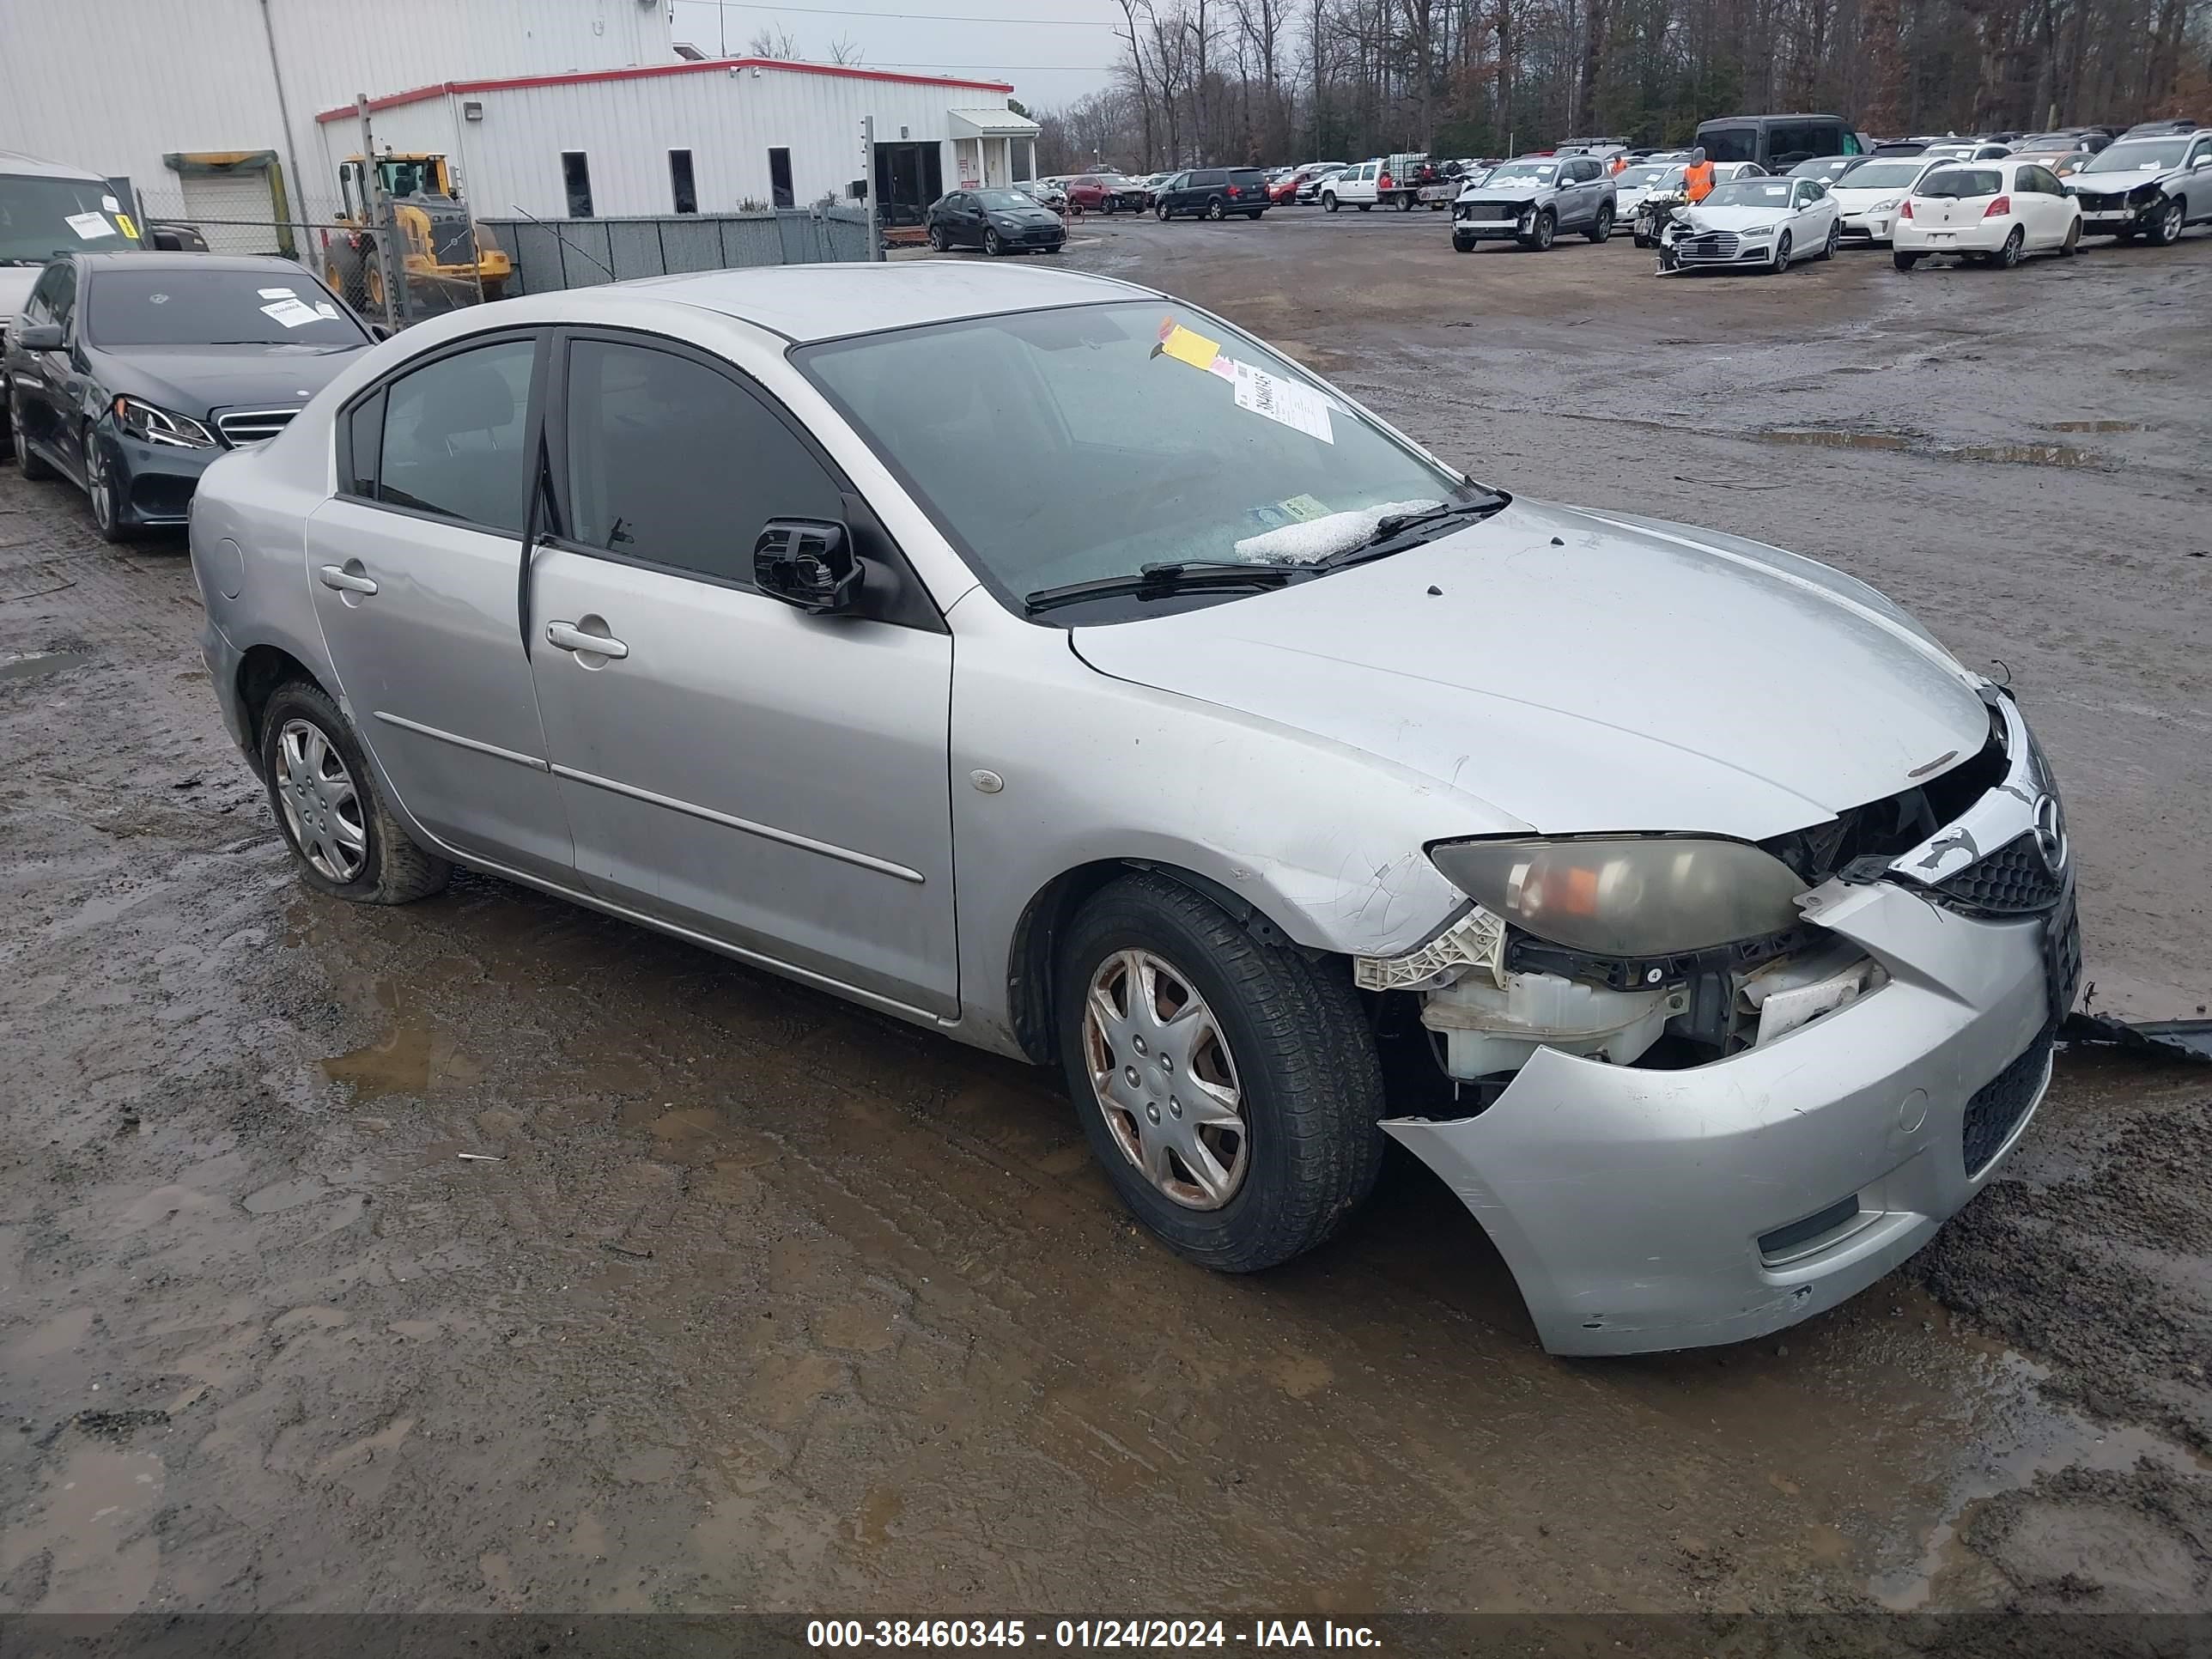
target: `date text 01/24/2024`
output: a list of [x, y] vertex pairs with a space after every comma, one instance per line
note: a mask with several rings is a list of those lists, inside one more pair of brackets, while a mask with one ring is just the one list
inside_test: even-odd
[[807, 1622], [805, 1639], [811, 1648], [1019, 1648], [1032, 1644], [1066, 1649], [1285, 1648], [1380, 1649], [1380, 1637], [1367, 1626], [1300, 1620], [1256, 1620], [1235, 1626], [1222, 1620], [1148, 1619], [1102, 1620], [944, 1619], [925, 1620], [817, 1620]]

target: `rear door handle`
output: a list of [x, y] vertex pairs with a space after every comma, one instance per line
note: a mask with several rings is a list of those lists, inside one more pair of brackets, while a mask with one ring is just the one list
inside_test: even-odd
[[377, 582], [365, 574], [334, 565], [325, 565], [319, 568], [319, 578], [322, 584], [331, 589], [365, 595], [374, 595], [380, 590]]
[[545, 635], [548, 643], [561, 649], [611, 659], [624, 659], [629, 654], [626, 643], [608, 635], [589, 632], [565, 620], [548, 623]]

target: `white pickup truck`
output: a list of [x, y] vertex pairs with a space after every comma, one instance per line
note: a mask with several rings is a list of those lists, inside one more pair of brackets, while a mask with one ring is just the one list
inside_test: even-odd
[[1411, 153], [1373, 159], [1350, 167], [1322, 185], [1320, 202], [1328, 211], [1335, 212], [1341, 206], [1352, 206], [1366, 212], [1379, 204], [1405, 211], [1419, 204], [1443, 207], [1449, 204], [1456, 192], [1456, 183], [1439, 175], [1428, 184], [1418, 182], [1428, 170], [1426, 154]]

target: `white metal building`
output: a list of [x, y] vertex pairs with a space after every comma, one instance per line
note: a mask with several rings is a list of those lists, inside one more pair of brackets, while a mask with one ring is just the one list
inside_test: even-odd
[[0, 0], [0, 145], [132, 181], [153, 212], [203, 219], [328, 218], [339, 198], [333, 161], [357, 149], [357, 128], [317, 118], [365, 94], [379, 100], [378, 146], [447, 149], [480, 213], [565, 214], [564, 152], [584, 155], [594, 214], [669, 213], [676, 204], [669, 151], [689, 149], [699, 210], [777, 200], [780, 164], [796, 205], [847, 189], [859, 173], [859, 118], [871, 113], [890, 151], [879, 167], [900, 195], [1028, 176], [1035, 126], [1006, 108], [1007, 86], [817, 65], [690, 62], [678, 55], [661, 0]]
[[[445, 82], [370, 100], [377, 149], [443, 152], [458, 166], [471, 204], [483, 216], [592, 216], [727, 211], [747, 206], [803, 206], [827, 197], [848, 198], [862, 172], [861, 118], [874, 118], [878, 195], [895, 208], [917, 208], [959, 185], [1002, 184], [1033, 176], [1036, 124], [1007, 106], [1008, 84], [908, 75], [857, 67], [744, 59], [675, 62], [638, 68]], [[360, 125], [350, 106], [322, 112], [324, 172], [359, 149]]]

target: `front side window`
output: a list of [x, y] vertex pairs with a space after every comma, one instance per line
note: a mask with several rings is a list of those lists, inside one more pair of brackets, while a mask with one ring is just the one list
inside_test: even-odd
[[105, 348], [202, 344], [286, 345], [320, 353], [358, 349], [371, 343], [367, 332], [321, 285], [301, 271], [167, 268], [143, 270], [107, 268], [88, 285], [85, 332], [91, 343]]
[[376, 495], [380, 501], [520, 536], [525, 528], [529, 489], [527, 417], [536, 345], [523, 338], [502, 342], [445, 356], [394, 381], [384, 392], [386, 407]]
[[[1002, 595], [1140, 572], [1146, 565], [1198, 561], [1295, 563], [1333, 552], [1345, 531], [1361, 540], [1361, 513], [1418, 510], [1467, 493], [1471, 487], [1352, 410], [1261, 343], [1170, 301], [1024, 312], [803, 347], [793, 355]], [[1127, 487], [1101, 492], [1102, 477], [1127, 480]]]
[[752, 549], [761, 527], [772, 518], [843, 519], [842, 492], [819, 461], [772, 411], [726, 374], [688, 356], [651, 348], [599, 340], [579, 340], [569, 347], [565, 415], [571, 542], [592, 550], [746, 586], [752, 584]]

